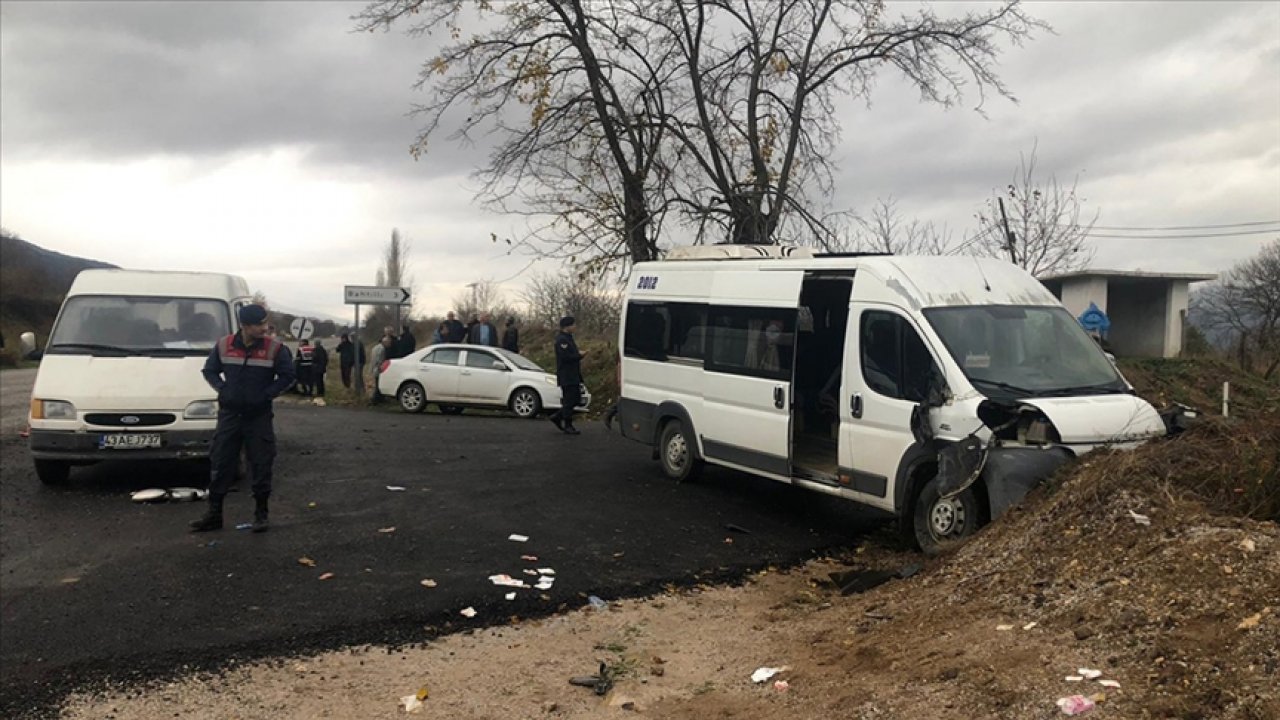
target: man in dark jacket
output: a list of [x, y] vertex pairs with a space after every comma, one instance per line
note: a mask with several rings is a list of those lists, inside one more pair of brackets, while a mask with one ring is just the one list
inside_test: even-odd
[[500, 339], [496, 328], [490, 320], [490, 315], [487, 313], [482, 313], [476, 323], [470, 327], [466, 342], [475, 345], [481, 345], [493, 347], [498, 347]]
[[356, 349], [355, 344], [351, 342], [348, 332], [340, 335], [340, 341], [336, 348], [336, 352], [339, 356], [341, 380], [345, 388], [351, 388], [351, 376], [354, 366], [356, 358]]
[[519, 334], [515, 317], [508, 317], [502, 341], [502, 348], [514, 353], [519, 353]]
[[297, 388], [299, 393], [305, 396], [313, 395], [314, 348], [311, 347], [309, 340], [302, 339], [296, 352], [295, 363], [295, 371]]
[[585, 354], [578, 350], [574, 336], [576, 325], [573, 317], [564, 317], [558, 322], [561, 330], [555, 341], [556, 374], [562, 397], [560, 410], [550, 416], [552, 422], [566, 434], [576, 435], [581, 433], [573, 424], [573, 417], [576, 408], [581, 401], [581, 391], [582, 377], [580, 363]]
[[416, 337], [412, 334], [410, 324], [403, 324], [403, 331], [397, 340], [398, 346], [397, 357], [405, 357], [413, 353], [416, 349]]
[[203, 377], [218, 393], [218, 420], [211, 448], [211, 474], [206, 515], [190, 524], [193, 531], [200, 532], [220, 529], [223, 524], [222, 512], [224, 498], [235, 478], [242, 446], [246, 452], [252, 473], [252, 489], [256, 504], [253, 525], [253, 532], [264, 532], [268, 527], [268, 500], [272, 487], [272, 466], [275, 454], [272, 401], [291, 386], [296, 377], [288, 348], [280, 340], [265, 337], [267, 312], [261, 305], [251, 304], [239, 309], [240, 331], [219, 340], [205, 362]]
[[444, 337], [444, 342], [449, 343], [460, 343], [464, 341], [466, 334], [466, 329], [461, 321], [456, 318], [456, 314], [452, 311], [448, 311], [445, 323], [448, 330]]
[[325, 393], [325, 379], [329, 358], [329, 354], [321, 342], [317, 341], [314, 347], [313, 384], [314, 394], [318, 397], [324, 398]]

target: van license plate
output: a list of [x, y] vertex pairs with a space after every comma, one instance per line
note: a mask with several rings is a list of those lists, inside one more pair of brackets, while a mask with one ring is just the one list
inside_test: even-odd
[[159, 448], [162, 444], [162, 436], [158, 434], [124, 433], [103, 435], [98, 446], [102, 449], [118, 449], [127, 450], [136, 449]]

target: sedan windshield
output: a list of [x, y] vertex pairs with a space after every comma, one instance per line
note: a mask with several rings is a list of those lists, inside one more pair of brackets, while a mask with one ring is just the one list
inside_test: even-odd
[[107, 296], [75, 296], [66, 302], [51, 336], [48, 352], [55, 354], [132, 355], [206, 355], [219, 338], [230, 333], [229, 313], [226, 302], [211, 299]]
[[506, 350], [496, 350], [505, 358], [519, 369], [540, 372], [545, 372], [542, 368], [531, 360], [519, 354]]
[[1058, 307], [1020, 306], [967, 306], [925, 309], [924, 314], [964, 373], [981, 393], [1017, 396], [1058, 396], [1096, 393], [1127, 392], [1127, 387], [1100, 347], [1065, 309]]

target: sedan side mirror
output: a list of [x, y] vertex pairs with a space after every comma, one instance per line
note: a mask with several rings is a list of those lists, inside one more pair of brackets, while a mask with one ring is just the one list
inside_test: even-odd
[[507, 371], [508, 369], [502, 361], [498, 360], [494, 360], [492, 364], [492, 368], [496, 370]]

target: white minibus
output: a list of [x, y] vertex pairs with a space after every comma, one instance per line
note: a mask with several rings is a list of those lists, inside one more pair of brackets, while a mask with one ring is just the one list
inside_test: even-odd
[[1021, 268], [1005, 261], [971, 257], [912, 257], [877, 255], [816, 255], [804, 248], [718, 245], [674, 249], [664, 261], [636, 264], [626, 294], [619, 340], [622, 353], [619, 419], [624, 436], [652, 445], [666, 475], [687, 480], [708, 462], [862, 503], [896, 515], [905, 534], [930, 554], [961, 540], [1011, 506], [1067, 459], [1103, 445], [1129, 446], [1167, 431], [1159, 414], [1133, 391], [1109, 358], [1046, 288]]
[[252, 302], [245, 280], [225, 274], [94, 269], [82, 271], [74, 280], [59, 313], [41, 359], [31, 398], [29, 446], [40, 481], [51, 485], [67, 481], [71, 466], [111, 459], [194, 459], [207, 457], [217, 418], [216, 394], [201, 376], [202, 365], [218, 339], [235, 331], [234, 319], [240, 306]]

